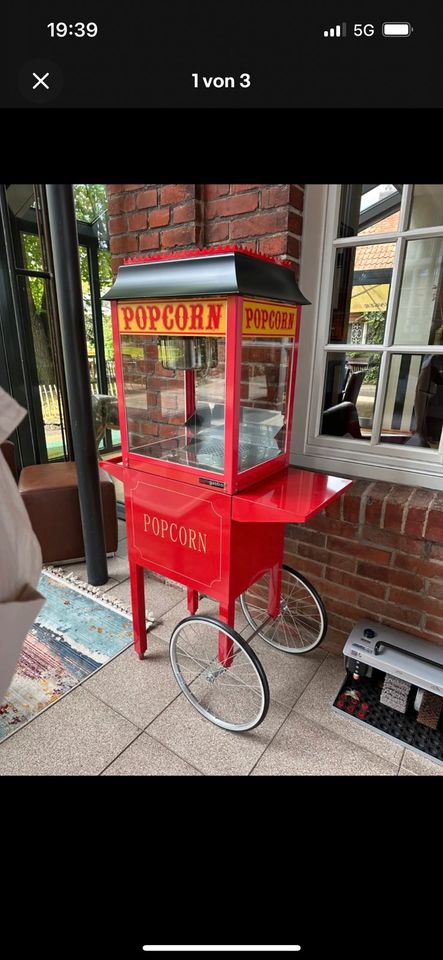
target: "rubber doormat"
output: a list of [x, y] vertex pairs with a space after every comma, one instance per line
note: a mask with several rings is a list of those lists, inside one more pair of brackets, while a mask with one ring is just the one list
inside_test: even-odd
[[418, 712], [413, 708], [417, 687], [412, 686], [404, 714], [380, 702], [380, 698], [386, 674], [375, 670], [372, 677], [362, 677], [358, 681], [354, 681], [351, 673], [348, 673], [333, 703], [334, 708], [355, 720], [368, 726], [414, 750], [443, 764], [443, 730], [442, 713], [436, 730], [417, 722]]

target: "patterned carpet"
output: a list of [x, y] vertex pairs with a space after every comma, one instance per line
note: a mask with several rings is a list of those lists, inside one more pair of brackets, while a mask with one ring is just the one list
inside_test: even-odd
[[26, 637], [19, 662], [10, 687], [0, 708], [0, 741], [18, 729], [22, 724], [53, 703], [132, 643], [132, 622], [108, 606], [101, 605], [97, 600], [53, 579], [43, 572], [37, 589], [46, 599], [37, 619]]

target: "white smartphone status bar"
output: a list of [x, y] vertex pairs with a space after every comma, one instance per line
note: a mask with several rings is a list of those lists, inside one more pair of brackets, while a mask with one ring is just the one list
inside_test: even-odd
[[162, 952], [202, 952], [206, 951], [217, 952], [237, 951], [246, 952], [282, 952], [301, 951], [300, 945], [266, 945], [262, 946], [254, 945], [212, 945], [207, 946], [199, 945], [144, 945], [143, 950], [149, 952], [161, 951]]

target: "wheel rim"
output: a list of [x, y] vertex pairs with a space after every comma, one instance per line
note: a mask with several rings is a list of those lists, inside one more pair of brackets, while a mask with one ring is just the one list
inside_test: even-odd
[[[254, 728], [264, 719], [269, 705], [269, 689], [263, 669], [256, 655], [235, 631], [213, 618], [195, 616], [186, 618], [175, 629], [170, 640], [170, 656], [172, 668], [180, 688], [191, 703], [204, 717], [216, 725], [232, 731], [246, 731]], [[218, 659], [219, 638], [222, 634], [232, 646], [232, 663], [225, 667]]]
[[314, 587], [300, 574], [288, 567], [282, 566], [281, 604], [278, 616], [269, 620], [268, 607], [270, 572], [266, 573], [262, 578], [251, 586], [240, 598], [242, 610], [248, 622], [263, 640], [280, 650], [292, 654], [305, 653], [315, 648], [322, 640], [326, 631], [327, 621], [325, 608]]

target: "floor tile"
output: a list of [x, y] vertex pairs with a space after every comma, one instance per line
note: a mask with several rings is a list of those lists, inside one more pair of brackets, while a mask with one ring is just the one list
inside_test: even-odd
[[120, 539], [118, 543], [117, 556], [124, 558], [128, 558], [128, 542], [126, 538], [124, 539]]
[[139, 729], [91, 695], [80, 686], [39, 716], [25, 727], [0, 745], [0, 775], [98, 775], [139, 733]]
[[309, 720], [294, 711], [285, 722], [259, 761], [253, 772], [253, 776], [264, 775], [352, 776], [397, 775], [397, 766], [384, 760], [348, 741], [343, 739], [330, 730]]
[[102, 776], [201, 776], [200, 772], [182, 760], [160, 743], [146, 734], [142, 734], [139, 738], [124, 751], [104, 772]]
[[424, 776], [426, 775], [443, 776], [443, 765], [426, 758], [406, 748], [400, 769], [401, 774], [406, 772]]
[[[186, 594], [182, 591], [180, 591], [177, 604], [169, 609], [162, 617], [162, 623], [153, 629], [154, 634], [163, 639], [169, 640], [175, 626], [183, 619], [190, 616], [187, 606]], [[214, 602], [206, 598], [202, 598], [199, 604], [198, 615], [206, 615], [218, 617], [218, 605]], [[169, 589], [178, 589], [172, 587]], [[148, 588], [146, 591], [148, 595]]]
[[353, 718], [342, 716], [332, 708], [332, 704], [337, 694], [345, 675], [342, 658], [329, 655], [317, 672], [314, 678], [295, 705], [294, 710], [311, 720], [323, 725], [340, 736], [374, 753], [398, 766], [401, 760], [404, 747], [369, 729], [366, 725], [357, 723]]
[[117, 522], [118, 524], [118, 536], [119, 540], [127, 537], [127, 531], [126, 522], [119, 518]]
[[[146, 610], [153, 613], [154, 617], [163, 619], [163, 615], [182, 600], [183, 596], [183, 591], [177, 588], [150, 577], [146, 573], [145, 578], [145, 596]], [[130, 607], [131, 603], [130, 586], [129, 578], [106, 591], [108, 596], [112, 598], [116, 598], [123, 602], [126, 606]]]
[[85, 688], [142, 729], [151, 721], [174, 699], [181, 693], [170, 665], [168, 643], [156, 638], [150, 633], [148, 639], [148, 651], [142, 662], [132, 647], [125, 651], [104, 668], [92, 676], [84, 684]]
[[278, 706], [271, 704], [269, 711], [263, 723], [254, 730], [243, 733], [234, 733], [221, 729], [202, 717], [182, 694], [148, 727], [148, 732], [188, 762], [207, 775], [247, 775], [256, 763], [287, 714]]

